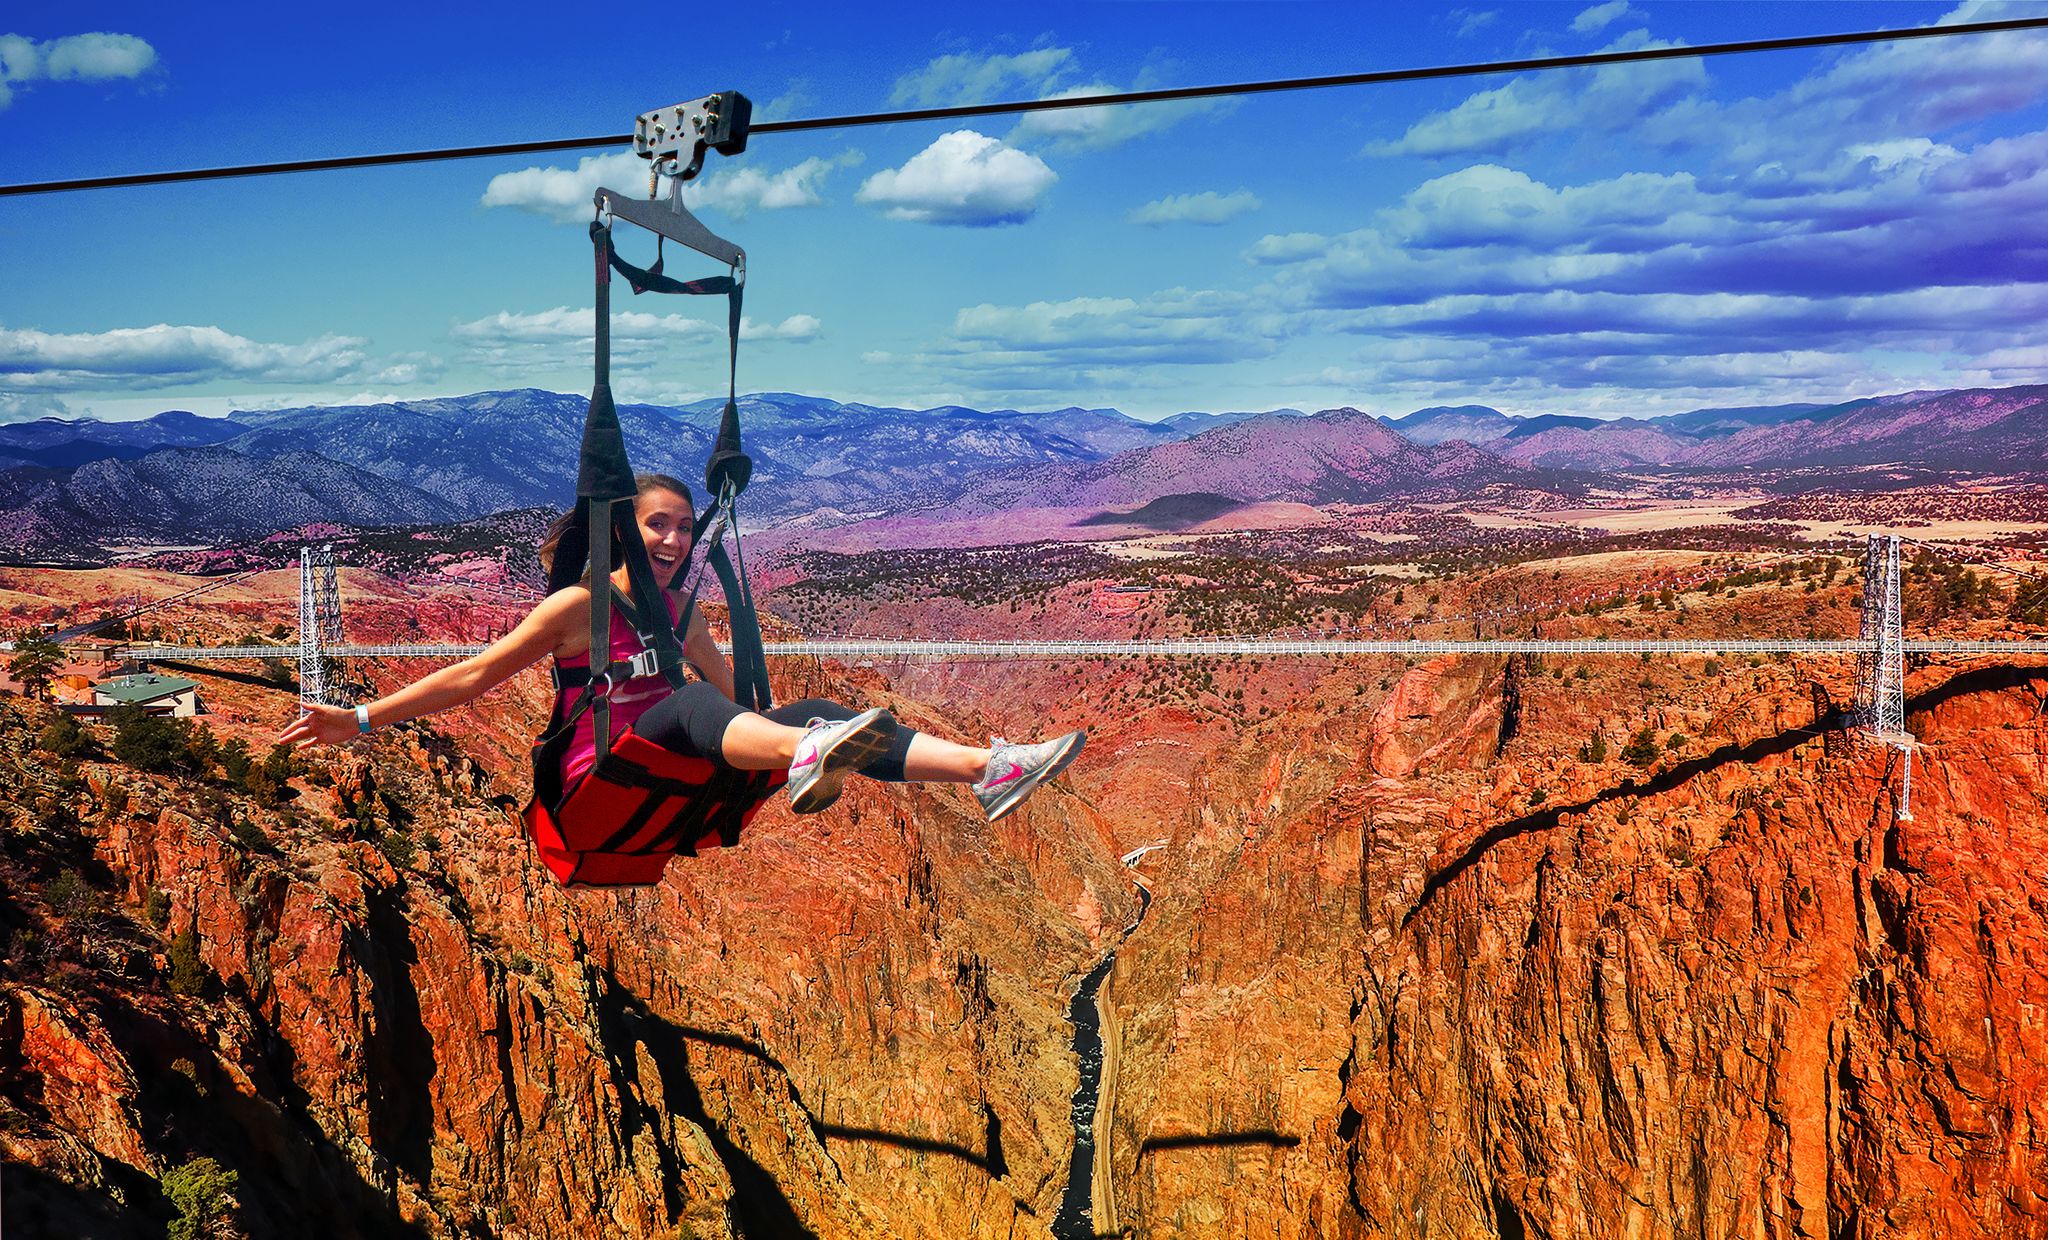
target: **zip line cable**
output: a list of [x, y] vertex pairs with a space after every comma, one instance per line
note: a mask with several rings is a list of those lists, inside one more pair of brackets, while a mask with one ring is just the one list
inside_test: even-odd
[[[900, 123], [1261, 94], [1290, 91], [1651, 62], [1712, 56], [1897, 42], [1906, 40], [2048, 28], [2048, 17], [2032, 17], [1886, 31], [1864, 31], [1329, 75], [1047, 99], [759, 122], [750, 126], [750, 136]], [[0, 185], [0, 197], [441, 161], [625, 146], [634, 141], [631, 133], [578, 138], [520, 142]]]

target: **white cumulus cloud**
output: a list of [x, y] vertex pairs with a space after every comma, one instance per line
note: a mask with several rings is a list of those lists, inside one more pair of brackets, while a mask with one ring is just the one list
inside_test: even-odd
[[607, 185], [624, 191], [645, 186], [647, 162], [629, 151], [581, 158], [575, 168], [536, 167], [495, 175], [487, 185], [480, 203], [486, 207], [511, 207], [536, 213], [563, 223], [585, 222], [594, 217], [593, 197], [597, 188]]
[[[648, 162], [629, 151], [582, 158], [574, 168], [533, 167], [492, 177], [480, 201], [484, 207], [510, 207], [528, 211], [562, 223], [585, 223], [593, 217], [593, 198], [600, 185], [639, 197], [645, 190]], [[864, 156], [855, 150], [830, 158], [813, 157], [776, 172], [753, 166], [738, 166], [707, 172], [684, 187], [684, 202], [692, 208], [711, 208], [739, 217], [754, 209], [771, 210], [823, 205], [822, 182], [833, 170], [859, 163]]]
[[1214, 191], [1169, 196], [1146, 204], [1130, 213], [1131, 221], [1142, 225], [1159, 226], [1174, 223], [1191, 223], [1207, 225], [1219, 225], [1261, 207], [1262, 203], [1250, 190], [1241, 189], [1228, 194], [1220, 194]]
[[149, 43], [132, 35], [100, 32], [68, 36], [51, 41], [41, 47], [44, 71], [51, 80], [107, 80], [137, 77], [157, 63], [156, 53]]
[[[560, 306], [536, 312], [501, 312], [451, 325], [449, 335], [461, 345], [468, 362], [501, 373], [522, 375], [553, 369], [587, 368], [593, 330], [593, 313], [590, 307]], [[679, 313], [616, 310], [611, 318], [612, 367], [618, 371], [668, 373], [676, 367], [722, 380], [726, 333], [723, 313], [697, 319]], [[821, 338], [823, 323], [810, 314], [793, 314], [776, 323], [742, 318], [743, 342], [801, 344]]]
[[864, 156], [859, 151], [849, 151], [831, 159], [812, 157], [779, 172], [766, 172], [754, 167], [739, 167], [710, 174], [686, 186], [684, 195], [687, 206], [718, 209], [739, 218], [754, 209], [773, 210], [823, 205], [821, 185], [826, 176], [836, 168], [858, 164]]
[[793, 314], [778, 323], [759, 323], [743, 317], [741, 327], [742, 340], [805, 342], [818, 338], [822, 332], [822, 322], [814, 316], [806, 314]]
[[1321, 256], [1330, 249], [1333, 240], [1325, 235], [1311, 232], [1294, 232], [1286, 234], [1270, 234], [1262, 238], [1246, 251], [1245, 258], [1255, 265], [1280, 265], [1300, 262]]
[[68, 417], [72, 411], [62, 399], [46, 394], [11, 394], [0, 392], [0, 423], [31, 421], [46, 417]]
[[134, 35], [93, 31], [39, 42], [15, 33], [0, 34], [0, 109], [8, 106], [14, 96], [10, 84], [40, 81], [101, 81], [137, 78], [157, 65], [157, 55], [152, 45]]
[[958, 130], [943, 135], [899, 169], [883, 170], [868, 178], [856, 195], [858, 201], [883, 208], [891, 218], [959, 226], [986, 226], [1020, 223], [1034, 214], [1043, 196], [1058, 177], [1041, 159], [972, 130]]
[[1219, 291], [1172, 289], [1143, 298], [1080, 297], [1057, 302], [1035, 302], [1020, 306], [977, 305], [957, 311], [952, 333], [956, 342], [970, 346], [974, 356], [963, 361], [1003, 364], [1022, 354], [1035, 355], [1034, 364], [1072, 365], [1217, 364], [1271, 353], [1276, 329], [1250, 312], [1243, 299]]
[[260, 342], [210, 326], [157, 325], [92, 333], [48, 333], [36, 330], [0, 328], [0, 392], [45, 392], [183, 385], [221, 379], [326, 382], [357, 374], [366, 362], [363, 339], [329, 334], [298, 344]]

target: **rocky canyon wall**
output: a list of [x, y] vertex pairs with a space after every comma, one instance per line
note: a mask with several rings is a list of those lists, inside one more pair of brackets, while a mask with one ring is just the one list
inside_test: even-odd
[[[663, 887], [633, 892], [561, 892], [536, 865], [486, 771], [422, 729], [384, 733], [371, 751], [319, 758], [291, 808], [267, 809], [184, 776], [147, 776], [100, 760], [65, 769], [36, 752], [31, 721], [13, 712], [4, 730], [9, 804], [0, 1080], [10, 1233], [160, 1235], [172, 1208], [158, 1181], [173, 1166], [207, 1155], [240, 1173], [241, 1224], [252, 1236], [301, 1229], [355, 1235], [1041, 1236], [1063, 1183], [1074, 1067], [1064, 1040], [1063, 986], [1098, 953], [1070, 909], [1134, 906], [1089, 805], [1055, 787], [994, 828], [958, 790], [854, 788], [831, 814], [797, 820], [771, 807], [740, 847], [677, 862]], [[207, 979], [189, 994], [170, 986], [177, 935], [192, 933]], [[382, 815], [370, 836], [331, 815], [336, 805], [369, 799]], [[60, 910], [34, 898], [55, 882], [73, 903]], [[829, 686], [785, 684], [785, 697]]]
[[[1083, 763], [1014, 818], [989, 828], [959, 790], [859, 787], [826, 816], [764, 815], [741, 848], [676, 863], [661, 888], [618, 894], [558, 891], [532, 861], [508, 812], [524, 786], [492, 746], [447, 743], [477, 721], [388, 733], [294, 778], [298, 800], [267, 808], [188, 776], [147, 776], [100, 758], [69, 768], [40, 751], [29, 713], [3, 708], [0, 775], [12, 789], [0, 838], [0, 1127], [10, 1223], [67, 1234], [160, 1235], [171, 1210], [161, 1177], [200, 1154], [239, 1170], [245, 1229], [369, 1235], [1045, 1236], [1065, 1182], [1074, 1063], [1063, 1013], [1074, 985], [1137, 916], [1121, 853], [1161, 842], [1136, 862], [1155, 899], [1119, 953], [1102, 1005], [1116, 1069], [1100, 1110], [1101, 1173], [1119, 1228], [1141, 1237], [2048, 1236], [2048, 1101], [2048, 668], [1969, 664], [1917, 670], [1908, 686], [1918, 752], [1912, 819], [1896, 820], [1897, 753], [1847, 739], [1829, 705], [1849, 697], [1840, 664], [1756, 661], [1718, 670], [1609, 657], [1577, 663], [1455, 659], [1400, 668], [1329, 665], [1218, 673], [1265, 704], [1224, 721], [1169, 707], [1086, 714], [1108, 691], [1063, 669], [898, 668], [800, 676], [777, 688], [892, 705], [910, 724], [957, 736], [1094, 728]], [[1645, 728], [1657, 743], [1628, 762], [1587, 745]], [[175, 988], [177, 938], [189, 933], [207, 977]], [[532, 724], [531, 694], [498, 727], [509, 736]], [[377, 805], [367, 828], [340, 806]]]

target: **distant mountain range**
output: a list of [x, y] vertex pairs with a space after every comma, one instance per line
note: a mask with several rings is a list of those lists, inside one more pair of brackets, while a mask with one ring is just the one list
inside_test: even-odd
[[1704, 409], [1660, 418], [1603, 420], [1557, 415], [1518, 418], [1481, 405], [1423, 409], [1386, 423], [1416, 443], [1464, 442], [1507, 460], [1550, 469], [1603, 472], [1649, 467], [1700, 470], [1845, 468], [1889, 464], [1971, 473], [2037, 473], [2048, 469], [2048, 386], [1907, 393], [1838, 403]]
[[[1907, 393], [1834, 404], [1705, 409], [1659, 418], [1520, 417], [1477, 405], [1426, 408], [1396, 419], [1351, 410], [1188, 413], [1149, 423], [1108, 408], [989, 412], [954, 406], [914, 411], [772, 392], [742, 398], [742, 414], [756, 470], [747, 500], [755, 522], [832, 513], [843, 519], [919, 511], [983, 513], [1025, 507], [1129, 512], [1179, 496], [1204, 496], [1198, 507], [1279, 499], [1310, 504], [1453, 495], [1499, 484], [1573, 491], [1612, 473], [1849, 469], [1888, 464], [1972, 474], [2048, 474], [2048, 386]], [[108, 546], [241, 539], [318, 521], [358, 525], [462, 520], [508, 509], [567, 505], [586, 396], [520, 390], [386, 404], [240, 412], [212, 419], [177, 410], [136, 422], [50, 419], [0, 426], [0, 556], [97, 559]], [[637, 467], [697, 481], [723, 403], [715, 399], [681, 407], [621, 406], [620, 415]]]

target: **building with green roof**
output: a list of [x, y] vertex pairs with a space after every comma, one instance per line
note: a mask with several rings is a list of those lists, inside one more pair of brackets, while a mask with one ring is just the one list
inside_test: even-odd
[[149, 673], [124, 675], [94, 685], [94, 706], [109, 708], [122, 705], [139, 705], [152, 712], [177, 717], [190, 717], [199, 714], [198, 683], [186, 678]]

